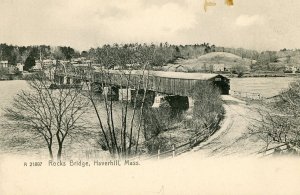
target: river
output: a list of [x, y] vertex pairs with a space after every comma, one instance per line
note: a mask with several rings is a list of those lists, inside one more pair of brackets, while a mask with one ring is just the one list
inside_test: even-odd
[[22, 90], [27, 90], [29, 88], [26, 82], [22, 80], [13, 80], [11, 81], [0, 81], [0, 91], [1, 89], [0, 98], [0, 123], [1, 127], [0, 132], [0, 153], [2, 154], [4, 153], [25, 155], [29, 154], [34, 155], [34, 154], [39, 155], [41, 154], [41, 148], [44, 148], [40, 142], [38, 142], [32, 138], [32, 135], [26, 132], [22, 132], [15, 129], [10, 126], [8, 126], [8, 122], [4, 116], [4, 109], [11, 105], [13, 98], [16, 94]]
[[230, 81], [230, 86], [231, 90], [243, 92], [246, 92], [259, 93], [264, 97], [268, 98], [279, 94], [281, 90], [287, 89], [290, 83], [300, 78], [288, 77], [251, 77], [249, 78], [231, 78]]
[[[43, 157], [48, 158], [48, 149], [43, 139], [32, 134], [28, 130], [9, 125], [11, 122], [6, 119], [4, 115], [4, 109], [11, 106], [14, 97], [22, 90], [31, 90], [25, 80], [14, 80], [12, 81], [0, 81], [0, 123], [0, 154], [4, 154], [23, 155], [37, 157]], [[100, 158], [105, 157], [109, 154], [102, 150], [99, 144], [99, 134], [100, 130], [98, 121], [95, 113], [93, 107], [90, 107], [83, 117], [86, 129], [79, 133], [77, 133], [65, 141], [65, 146], [63, 153], [64, 158]], [[113, 107], [113, 112], [115, 128], [120, 129], [122, 117], [121, 104], [120, 102], [114, 102]], [[97, 104], [104, 128], [106, 125], [106, 112], [103, 101], [101, 104]], [[129, 126], [133, 111], [130, 105], [128, 111], [127, 125]], [[137, 129], [138, 125], [138, 117], [136, 116], [133, 125], [133, 129]], [[54, 151], [57, 144], [54, 142]]]
[[[34, 136], [28, 132], [13, 128], [7, 125], [8, 122], [3, 115], [4, 113], [3, 109], [11, 105], [14, 96], [20, 91], [29, 89], [26, 81], [18, 80], [12, 81], [0, 81], [0, 109], [0, 154], [32, 155], [40, 157], [41, 156], [47, 157], [48, 155], [47, 147], [41, 138]], [[283, 89], [287, 88], [291, 82], [296, 80], [296, 78], [277, 77], [279, 78], [231, 78], [231, 90], [260, 93], [264, 96], [269, 97], [277, 94]], [[96, 142], [100, 140], [97, 136], [87, 140], [71, 140], [67, 142], [64, 155], [70, 157], [85, 158], [87, 153], [96, 153], [101, 155], [101, 151], [100, 147]], [[89, 130], [95, 132], [99, 131], [98, 122], [92, 107], [87, 115], [86, 119], [89, 124]], [[120, 106], [117, 102], [114, 109], [116, 124], [117, 124], [121, 117], [120, 115], [121, 111]], [[99, 113], [103, 116], [106, 115], [103, 108], [103, 112]], [[105, 156], [107, 153], [102, 152]]]
[[[7, 121], [4, 115], [5, 111], [3, 110], [11, 105], [14, 97], [22, 90], [30, 90], [30, 89], [25, 80], [14, 80], [12, 81], [0, 81], [0, 91], [1, 89], [0, 98], [0, 154], [9, 155], [25, 155], [27, 156], [47, 158], [48, 156], [48, 150], [42, 138], [35, 135], [21, 128], [17, 128], [14, 126], [9, 125], [11, 121]], [[96, 143], [100, 140], [98, 136], [92, 136], [94, 137], [83, 139], [70, 139], [66, 140], [65, 148], [63, 151], [63, 156], [70, 158], [85, 158], [88, 153], [91, 153], [97, 157], [106, 156], [107, 152], [102, 151], [100, 145]], [[85, 116], [86, 123], [88, 124], [88, 131], [94, 132], [98, 132], [99, 130], [98, 122], [92, 108], [91, 108]], [[119, 105], [116, 105], [114, 109], [115, 113], [119, 113]], [[103, 108], [100, 116], [106, 116]], [[114, 120], [119, 120], [119, 116], [117, 114], [115, 115], [116, 119]]]

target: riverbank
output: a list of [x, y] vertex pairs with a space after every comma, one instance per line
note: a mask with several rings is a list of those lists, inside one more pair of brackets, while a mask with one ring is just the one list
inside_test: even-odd
[[263, 77], [261, 78], [266, 77], [293, 77], [298, 78], [300, 77], [300, 73], [279, 73], [271, 72], [268, 72], [264, 73], [246, 73], [241, 76], [240, 76], [236, 74], [228, 74], [224, 73], [226, 74], [219, 73], [227, 77], [232, 78], [255, 78], [259, 77], [257, 78]]
[[0, 74], [0, 81], [4, 81], [17, 80], [26, 80], [26, 77], [36, 73], [37, 72], [31, 72], [23, 71], [25, 72], [21, 72], [12, 74]]
[[17, 80], [24, 80], [23, 74], [0, 74], [0, 81]]

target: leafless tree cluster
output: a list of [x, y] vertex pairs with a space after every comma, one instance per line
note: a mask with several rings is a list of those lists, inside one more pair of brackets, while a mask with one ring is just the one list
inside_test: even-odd
[[[98, 119], [102, 139], [101, 140], [102, 148], [107, 149], [113, 157], [124, 158], [131, 156], [137, 153], [142, 131], [141, 123], [144, 112], [144, 108], [148, 84], [149, 71], [146, 70], [146, 64], [143, 70], [138, 73], [133, 74], [131, 70], [120, 70], [116, 71], [108, 70], [103, 70], [97, 75], [99, 84], [99, 87], [103, 89], [103, 97], [94, 92], [98, 89], [89, 85], [88, 86], [87, 96], [90, 101]], [[121, 113], [120, 120], [118, 120], [119, 113], [115, 112], [115, 106], [121, 106]], [[105, 115], [100, 115], [104, 108], [105, 112]], [[118, 102], [114, 101], [116, 96], [120, 101]], [[119, 91], [115, 90], [113, 89], [118, 89]]]
[[197, 130], [205, 130], [204, 134], [209, 135], [214, 128], [218, 125], [220, 120], [223, 118], [224, 112], [223, 103], [221, 99], [220, 93], [213, 85], [213, 84], [207, 81], [199, 81], [192, 93], [193, 98], [195, 102], [194, 101], [194, 105], [193, 118], [192, 127]]
[[176, 119], [172, 118], [171, 117], [171, 109], [168, 107], [156, 108], [146, 107], [144, 113], [142, 122], [143, 132], [144, 141], [143, 145], [145, 146], [145, 151], [146, 149], [148, 154], [157, 153], [158, 148], [162, 151], [167, 148], [170, 141], [170, 138], [162, 135], [165, 131], [166, 132], [174, 127], [174, 124], [178, 123], [178, 120], [175, 122]]
[[81, 116], [86, 112], [89, 101], [84, 97], [78, 89], [60, 89], [52, 90], [48, 88], [50, 83], [47, 79], [44, 74], [36, 74], [30, 78], [29, 77], [28, 83], [31, 89], [27, 91], [21, 91], [13, 100], [12, 106], [6, 109], [6, 117], [12, 121], [13, 121], [12, 125], [16, 125], [20, 129], [30, 131], [42, 138], [47, 145], [50, 157], [53, 160], [54, 148], [57, 148], [57, 159], [60, 160], [64, 146], [65, 140], [71, 136], [74, 135], [84, 128], [84, 123]]
[[266, 145], [266, 149], [273, 145], [285, 145], [292, 151], [298, 150], [300, 147], [300, 127], [299, 129], [300, 121], [300, 81], [295, 81], [297, 82], [292, 83], [289, 88], [285, 91], [281, 92], [276, 101], [269, 105], [268, 109], [259, 110], [261, 117], [256, 126], [254, 123], [253, 126], [250, 130], [250, 134], [256, 135], [260, 138], [265, 141]]

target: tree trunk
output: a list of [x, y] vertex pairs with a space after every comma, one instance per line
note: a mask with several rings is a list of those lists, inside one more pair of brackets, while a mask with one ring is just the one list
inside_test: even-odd
[[57, 155], [57, 160], [61, 160], [62, 151], [63, 147], [62, 143], [59, 143], [59, 147]]
[[53, 161], [53, 155], [52, 146], [50, 145], [49, 144], [48, 149], [51, 161], [52, 159]]

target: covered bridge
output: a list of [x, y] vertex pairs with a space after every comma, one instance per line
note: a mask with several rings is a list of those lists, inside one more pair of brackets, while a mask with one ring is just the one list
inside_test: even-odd
[[147, 86], [147, 90], [155, 91], [155, 92], [167, 94], [172, 95], [185, 96], [189, 96], [189, 94], [196, 84], [200, 81], [206, 81], [213, 84], [215, 86], [220, 90], [221, 94], [225, 95], [229, 94], [230, 86], [230, 82], [228, 78], [219, 74], [197, 73], [170, 72], [158, 71], [128, 71], [111, 70], [107, 71], [95, 71], [94, 76], [94, 82], [105, 83], [111, 85], [121, 86], [124, 87], [129, 86], [133, 88], [138, 88], [138, 85], [140, 85], [140, 89], [145, 88], [146, 84], [145, 82], [148, 81]]

